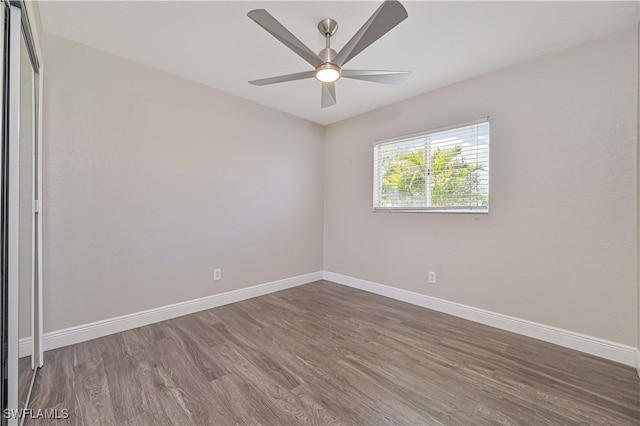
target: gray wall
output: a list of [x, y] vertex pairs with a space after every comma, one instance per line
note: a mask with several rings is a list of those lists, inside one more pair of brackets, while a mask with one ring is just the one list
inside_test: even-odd
[[[323, 269], [422, 293], [635, 346], [638, 338], [636, 146], [637, 140], [637, 36], [635, 30], [598, 40], [429, 93], [331, 126], [323, 127], [55, 36], [46, 35], [44, 190], [45, 214], [45, 332]], [[372, 214], [372, 141], [487, 116], [492, 116], [491, 213], [487, 215], [425, 214]], [[427, 285], [428, 270], [438, 272], [438, 285]], [[214, 267], [223, 267], [224, 281], [212, 281]]]
[[[45, 36], [46, 61], [44, 110], [44, 214], [45, 332], [320, 270], [323, 263], [323, 128], [318, 125], [49, 34]], [[223, 267], [223, 281], [213, 281], [213, 268]]]
[[[327, 127], [325, 134], [325, 270], [331, 271], [635, 346], [638, 338], [637, 237], [636, 195], [637, 91], [637, 39], [635, 29], [546, 56], [407, 100]], [[491, 116], [491, 208], [489, 215], [390, 213], [372, 213], [372, 141], [480, 118]], [[427, 271], [437, 271], [438, 285], [427, 285]]]

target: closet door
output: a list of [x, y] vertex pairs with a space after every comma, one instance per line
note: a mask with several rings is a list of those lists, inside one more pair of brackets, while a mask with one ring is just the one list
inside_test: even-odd
[[2, 269], [2, 319], [2, 354], [6, 367], [3, 371], [2, 402], [2, 424], [17, 425], [24, 421], [24, 409], [27, 405], [38, 367], [42, 365], [41, 325], [41, 205], [40, 201], [41, 165], [40, 153], [41, 76], [36, 47], [29, 23], [29, 16], [24, 2], [1, 2], [4, 43], [0, 43], [3, 52], [2, 117], [2, 151], [0, 196], [2, 220]]
[[20, 73], [19, 77], [20, 89], [19, 134], [19, 233], [18, 316], [19, 358], [18, 363], [18, 409], [26, 408], [35, 372], [37, 355], [34, 349], [35, 322], [34, 311], [35, 304], [36, 236], [36, 183], [35, 166], [36, 162], [35, 91], [35, 72], [30, 55], [24, 31], [20, 31]]
[[[15, 410], [19, 409], [19, 367], [19, 319], [20, 267], [20, 109], [20, 54], [21, 42], [20, 27], [21, 17], [20, 8], [10, 6], [5, 8], [5, 49], [4, 54], [5, 68], [3, 102], [3, 141], [7, 156], [7, 169], [6, 178], [7, 198], [5, 206], [7, 213], [6, 223], [7, 227], [7, 318], [7, 409]], [[20, 419], [17, 411], [10, 412], [7, 421], [9, 425], [17, 425]]]
[[[0, 50], [3, 60], [0, 69], [0, 96], [2, 112], [1, 116], [2, 124], [0, 139], [0, 260], [0, 336], [1, 340], [0, 351], [0, 359], [1, 363], [0, 374], [1, 378], [0, 385], [0, 401], [3, 410], [8, 407], [9, 397], [8, 375], [9, 367], [9, 331], [8, 320], [9, 316], [8, 307], [9, 269], [9, 213], [8, 209], [9, 195], [8, 191], [9, 179], [9, 145], [7, 135], [7, 123], [5, 111], [6, 107], [5, 97], [6, 81], [5, 71], [6, 61], [6, 53], [5, 44], [7, 28], [6, 21], [7, 5], [0, 5]], [[3, 426], [8, 422], [3, 415], [0, 421]]]

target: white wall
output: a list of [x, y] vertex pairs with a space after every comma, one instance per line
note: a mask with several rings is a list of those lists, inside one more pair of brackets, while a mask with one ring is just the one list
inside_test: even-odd
[[[555, 53], [404, 101], [327, 127], [325, 133], [325, 270], [401, 288], [629, 345], [637, 346], [637, 230], [636, 201], [637, 38], [634, 30]], [[490, 213], [486, 215], [393, 213], [372, 213], [372, 141], [480, 118], [491, 116], [491, 174]], [[429, 269], [438, 273], [438, 285], [426, 284]]]
[[[44, 216], [45, 332], [289, 277], [321, 270], [323, 237], [323, 127], [185, 80], [49, 34], [45, 36], [46, 65], [44, 103]], [[223, 267], [223, 281], [213, 282], [213, 268]]]

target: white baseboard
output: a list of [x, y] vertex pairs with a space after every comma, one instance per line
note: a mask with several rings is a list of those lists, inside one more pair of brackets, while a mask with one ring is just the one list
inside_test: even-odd
[[324, 271], [324, 279], [333, 282], [391, 298], [501, 329], [562, 346], [638, 368], [640, 373], [640, 353], [637, 348], [567, 330], [537, 323], [433, 297], [373, 282], [331, 272]]
[[[323, 279], [323, 271], [293, 277], [218, 294], [138, 312], [56, 331], [45, 333], [43, 337], [43, 347], [45, 351], [86, 341], [170, 319], [248, 299], [306, 284]], [[22, 338], [19, 344], [19, 357], [30, 355], [31, 351], [31, 338]]]
[[[272, 293], [323, 279], [455, 316], [569, 348], [635, 367], [640, 375], [640, 352], [637, 348], [606, 340], [481, 309], [377, 283], [327, 271], [326, 270], [257, 285], [250, 287], [156, 308], [47, 333], [43, 337], [43, 346], [45, 351], [86, 341], [212, 308]], [[31, 338], [22, 338], [19, 342], [19, 357], [31, 355]]]

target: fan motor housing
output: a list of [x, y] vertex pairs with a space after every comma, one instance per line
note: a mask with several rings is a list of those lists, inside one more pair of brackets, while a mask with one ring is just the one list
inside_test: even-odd
[[337, 52], [334, 50], [330, 48], [326, 48], [322, 50], [321, 50], [318, 55], [325, 63], [331, 63], [336, 56], [337, 56]]

